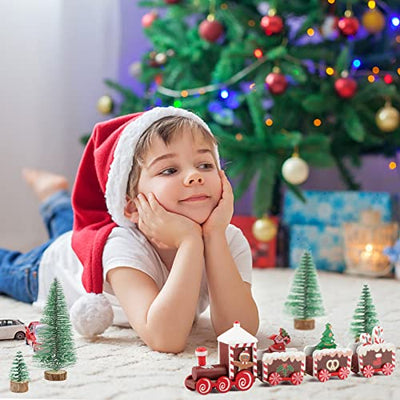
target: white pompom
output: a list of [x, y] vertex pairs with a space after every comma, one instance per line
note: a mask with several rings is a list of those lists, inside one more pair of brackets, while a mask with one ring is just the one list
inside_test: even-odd
[[76, 331], [83, 336], [88, 337], [92, 337], [102, 333], [113, 323], [113, 311], [110, 303], [103, 294], [87, 293], [79, 298], [73, 305], [70, 311], [71, 322]]

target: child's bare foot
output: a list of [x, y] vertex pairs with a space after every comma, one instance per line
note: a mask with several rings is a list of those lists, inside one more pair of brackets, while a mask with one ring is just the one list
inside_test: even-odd
[[60, 190], [68, 190], [68, 182], [66, 178], [62, 175], [58, 175], [45, 171], [26, 168], [22, 170], [22, 175], [25, 180], [32, 188], [39, 199], [42, 202], [55, 193]]

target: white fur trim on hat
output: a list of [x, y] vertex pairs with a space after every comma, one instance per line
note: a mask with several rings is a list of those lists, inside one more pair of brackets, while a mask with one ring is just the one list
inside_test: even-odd
[[106, 297], [102, 294], [88, 293], [83, 295], [75, 302], [71, 308], [70, 313], [71, 322], [76, 331], [84, 337], [92, 337], [103, 333], [113, 322], [113, 311], [110, 303]]
[[133, 223], [124, 216], [124, 211], [126, 204], [126, 190], [129, 177], [133, 162], [133, 157], [138, 140], [143, 132], [159, 119], [170, 116], [182, 116], [193, 120], [205, 128], [212, 135], [211, 131], [205, 122], [199, 117], [193, 113], [183, 109], [172, 107], [156, 107], [144, 113], [127, 125], [121, 134], [114, 153], [114, 158], [107, 178], [105, 195], [107, 208], [114, 222], [121, 226], [132, 227]]

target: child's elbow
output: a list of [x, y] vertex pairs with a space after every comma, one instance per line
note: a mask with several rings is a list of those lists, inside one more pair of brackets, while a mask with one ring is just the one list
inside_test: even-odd
[[172, 340], [168, 338], [154, 338], [148, 342], [147, 345], [154, 351], [160, 352], [163, 353], [171, 353], [176, 354], [180, 353], [184, 351], [186, 346], [186, 341]]

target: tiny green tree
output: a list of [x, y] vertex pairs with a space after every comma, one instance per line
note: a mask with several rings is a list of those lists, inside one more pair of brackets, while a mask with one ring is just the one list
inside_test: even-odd
[[26, 363], [25, 363], [23, 355], [21, 351], [18, 351], [14, 359], [9, 375], [10, 381], [19, 383], [28, 382], [30, 379], [29, 374]]
[[49, 369], [52, 371], [59, 371], [63, 368], [74, 364], [76, 361], [72, 330], [67, 306], [61, 283], [55, 278], [49, 290], [46, 304], [43, 312], [43, 316], [40, 322], [45, 325], [38, 331], [38, 341], [40, 344], [40, 349], [34, 356], [41, 366]]
[[304, 251], [301, 259], [300, 266], [296, 269], [290, 291], [284, 306], [287, 313], [295, 318], [295, 328], [300, 329], [314, 329], [314, 323], [310, 325], [304, 325], [298, 322], [310, 321], [314, 322], [313, 318], [316, 317], [325, 315], [325, 311], [323, 306], [322, 297], [320, 291], [316, 269], [310, 251]]
[[332, 327], [330, 323], [327, 323], [325, 327], [325, 331], [323, 333], [319, 343], [316, 347], [315, 350], [328, 349], [333, 349], [337, 347], [332, 330]]
[[362, 333], [367, 333], [372, 335], [372, 331], [374, 327], [379, 324], [377, 317], [377, 315], [368, 284], [364, 284], [363, 287], [362, 292], [353, 315], [353, 319], [351, 323], [350, 331], [353, 336], [355, 341], [359, 341], [359, 338]]

